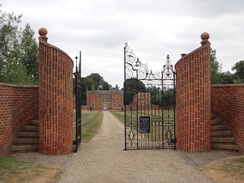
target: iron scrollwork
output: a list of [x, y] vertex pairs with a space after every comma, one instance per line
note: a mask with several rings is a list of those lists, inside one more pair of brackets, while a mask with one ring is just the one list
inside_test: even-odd
[[161, 72], [158, 71], [154, 73], [153, 74], [152, 70], [149, 72], [148, 66], [140, 61], [138, 57], [136, 57], [132, 50], [129, 46], [128, 43], [125, 43], [125, 48], [124, 46], [125, 54], [124, 52], [125, 57], [125, 61], [126, 79], [135, 78], [137, 78], [141, 80], [150, 80], [161, 79]]
[[[126, 101], [133, 92], [133, 97], [124, 105], [125, 123], [125, 150], [130, 149], [144, 149], [171, 148], [175, 148], [175, 110], [174, 101], [175, 73], [168, 54], [166, 62], [162, 71], [153, 72], [152, 70], [149, 70], [147, 64], [142, 63], [126, 42], [124, 49], [124, 101]], [[140, 123], [138, 119], [142, 115], [150, 116], [151, 121], [150, 125], [152, 130], [150, 133], [146, 134], [139, 133]], [[126, 81], [134, 78], [136, 87], [132, 89], [128, 86]], [[145, 90], [141, 92], [140, 87], [141, 82], [145, 86]], [[145, 105], [143, 105], [147, 98], [148, 96], [150, 102]], [[165, 98], [173, 95], [173, 99]]]
[[172, 64], [171, 63], [169, 55], [167, 55], [166, 63], [167, 64], [163, 65], [163, 69], [162, 74], [163, 72], [163, 78], [166, 79], [170, 79], [168, 80], [174, 79], [175, 72]]

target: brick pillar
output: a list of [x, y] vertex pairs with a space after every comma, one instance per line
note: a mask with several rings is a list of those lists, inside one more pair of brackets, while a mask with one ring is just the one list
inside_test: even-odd
[[72, 152], [73, 140], [72, 136], [73, 132], [73, 84], [72, 80], [73, 66], [73, 61], [66, 53], [59, 49], [47, 43], [47, 36], [46, 38], [47, 31], [44, 27], [38, 30], [40, 35], [39, 40], [39, 104], [40, 140], [40, 152], [44, 154], [49, 154], [53, 155], [64, 154]]
[[211, 113], [211, 94], [210, 71], [210, 42], [208, 41], [209, 35], [208, 33], [204, 33], [201, 35], [202, 41], [202, 46], [190, 53], [184, 56], [177, 62], [176, 66], [176, 100], [177, 136], [177, 149], [183, 151], [187, 152], [191, 152], [210, 151], [211, 147], [211, 133], [210, 135], [211, 129], [210, 123]]

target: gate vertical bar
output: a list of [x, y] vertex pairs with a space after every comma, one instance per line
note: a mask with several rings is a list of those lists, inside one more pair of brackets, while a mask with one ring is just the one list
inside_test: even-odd
[[173, 72], [173, 81], [174, 95], [173, 94], [174, 98], [174, 148], [176, 151], [176, 145], [177, 141], [176, 138], [177, 140], [176, 133], [176, 111], [175, 113], [176, 109], [176, 74], [177, 73]]
[[124, 105], [123, 110], [124, 108], [124, 144], [125, 142], [124, 146], [124, 150], [127, 150], [126, 141], [126, 135], [127, 137], [126, 128], [127, 125], [125, 124], [127, 123], [126, 116], [127, 107], [126, 104], [126, 98], [127, 100], [126, 95], [127, 97], [126, 88], [126, 45], [124, 48], [124, 81], [123, 85], [124, 89], [124, 100], [123, 98]]
[[76, 57], [76, 69], [74, 74], [75, 78], [75, 95], [76, 109], [76, 113], [75, 128], [76, 126], [75, 133], [75, 139], [74, 143], [75, 147], [74, 151], [77, 152], [79, 147], [81, 143], [81, 53], [80, 51], [79, 58], [79, 64], [78, 66], [77, 61], [78, 57]]
[[162, 80], [163, 84], [163, 115], [164, 131], [163, 129], [164, 137], [164, 148], [172, 148], [176, 149], [176, 139], [175, 134], [176, 136], [175, 129], [175, 81], [175, 76], [176, 74], [173, 68], [173, 65], [170, 64], [170, 59], [169, 55], [167, 55], [166, 64], [162, 67], [164, 68], [162, 74], [163, 72]]
[[161, 98], [162, 102], [162, 108], [161, 113], [162, 111], [162, 118], [161, 116], [162, 120], [161, 118], [162, 122], [162, 145], [163, 147], [161, 148], [164, 148], [164, 84], [163, 80], [164, 82], [163, 77], [163, 72], [162, 70], [161, 75], [162, 81], [161, 79], [162, 87], [161, 85], [162, 89], [161, 94], [162, 92], [161, 96], [162, 94], [162, 100]]
[[[139, 126], [138, 121], [139, 119], [138, 112], [139, 107], [138, 109], [139, 106], [138, 104], [139, 100], [138, 102], [139, 96], [139, 84], [138, 75], [138, 71], [137, 69], [136, 74], [137, 82], [136, 80], [137, 84], [137, 88], [136, 86], [137, 92], [136, 99], [137, 97], [136, 102], [137, 100], [136, 107], [136, 113], [137, 123], [136, 121], [137, 127], [137, 150], [139, 146], [139, 143], [138, 145], [139, 142], [139, 137], [138, 139], [139, 135], [139, 128], [138, 124]], [[137, 58], [137, 61], [139, 61], [139, 58]]]

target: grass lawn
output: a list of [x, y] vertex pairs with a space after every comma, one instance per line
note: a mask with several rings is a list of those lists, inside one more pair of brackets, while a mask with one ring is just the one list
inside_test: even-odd
[[60, 174], [63, 173], [59, 169], [38, 164], [21, 160], [11, 157], [0, 157], [0, 182], [3, 183], [13, 183], [32, 182], [36, 182], [35, 180], [39, 180], [37, 182], [51, 182], [56, 179], [57, 179]]
[[[160, 140], [161, 141], [163, 137], [164, 135], [164, 139], [167, 139], [166, 135], [170, 136], [171, 135], [173, 139], [174, 137], [174, 119], [174, 111], [172, 110], [165, 110], [163, 111], [164, 117], [164, 126], [160, 125], [160, 121], [162, 125], [162, 111], [158, 110], [147, 110], [143, 111], [138, 111], [138, 117], [141, 116], [150, 116], [151, 118], [151, 133], [149, 134], [143, 134], [144, 141], [145, 140], [149, 139], [152, 141], [156, 141]], [[133, 114], [133, 116], [129, 110], [126, 114], [126, 116], [127, 122], [126, 127], [135, 129], [136, 130], [140, 127], [138, 126], [137, 125], [137, 114], [135, 110]], [[111, 111], [112, 114], [121, 121], [124, 122], [124, 111]], [[164, 131], [164, 134], [161, 132]], [[140, 125], [139, 123], [138, 121], [138, 125]]]
[[234, 183], [240, 183], [244, 182], [244, 155], [242, 155], [240, 156], [230, 157], [223, 159], [213, 161], [203, 167], [202, 168], [203, 173], [210, 177], [211, 178], [218, 183], [222, 182], [225, 183], [229, 182]]
[[[59, 169], [35, 163], [25, 161], [17, 159], [17, 158], [10, 157], [6, 156], [8, 157], [0, 157], [0, 183], [11, 183], [34, 182], [52, 182], [58, 178], [61, 174], [62, 173]], [[89, 111], [85, 111], [83, 112], [82, 113], [82, 142], [87, 142], [93, 138], [97, 132], [100, 127], [103, 116], [101, 111], [95, 111], [91, 112]], [[75, 131], [75, 111], [74, 113], [74, 121], [73, 125], [74, 133]], [[75, 132], [74, 134], [73, 138], [75, 137]]]
[[228, 173], [229, 173], [234, 176], [242, 177], [243, 182], [244, 180], [244, 156], [240, 157], [237, 157], [233, 159], [228, 159], [223, 162], [221, 169], [222, 170]]
[[[81, 121], [82, 127], [82, 136], [81, 138], [82, 142], [87, 142], [91, 140], [95, 135], [96, 134], [100, 127], [103, 116], [103, 113], [100, 111], [92, 111], [92, 112], [85, 110], [86, 111], [82, 111], [82, 123]], [[75, 131], [76, 133], [75, 126], [75, 112], [74, 110], [73, 125], [73, 138], [75, 141]]]
[[124, 122], [124, 111], [110, 111], [114, 116], [122, 122]]

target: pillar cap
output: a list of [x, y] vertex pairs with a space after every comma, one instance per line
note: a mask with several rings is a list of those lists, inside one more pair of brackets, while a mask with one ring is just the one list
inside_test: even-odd
[[40, 36], [39, 39], [41, 39], [45, 41], [46, 43], [48, 39], [48, 37], [46, 36], [48, 32], [46, 28], [42, 27], [43, 28], [40, 28], [38, 32]]
[[48, 32], [46, 28], [42, 27], [43, 28], [40, 28], [38, 32], [40, 36], [46, 36]]
[[209, 33], [205, 32], [204, 31], [201, 35], [202, 42], [200, 43], [203, 45], [205, 45], [207, 43], [210, 36]]
[[201, 39], [204, 40], [208, 40], [210, 36], [209, 33], [205, 32], [204, 31], [201, 35]]

